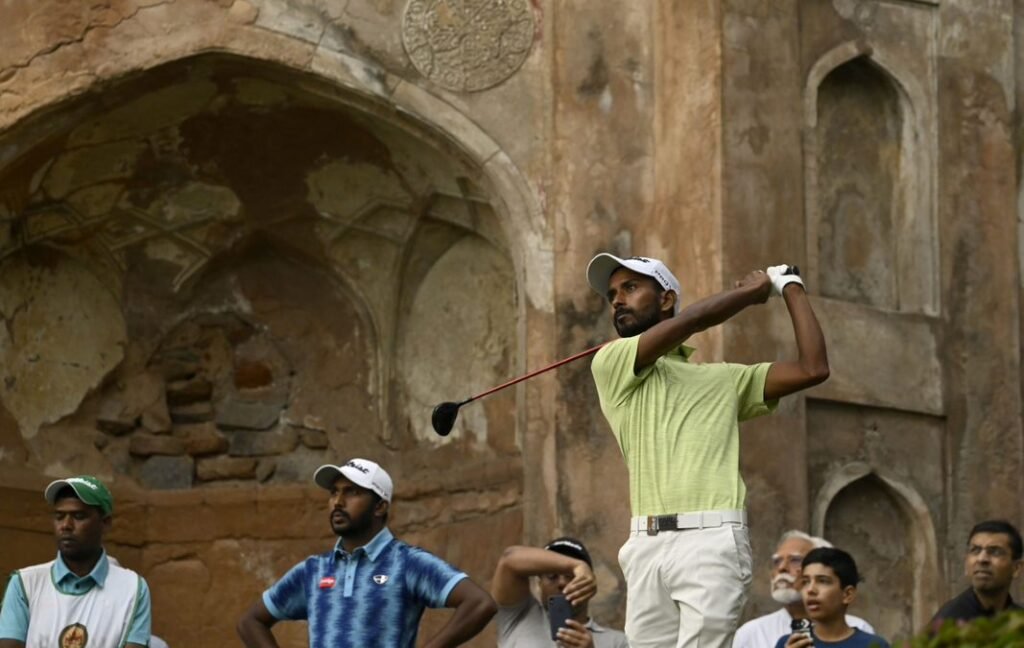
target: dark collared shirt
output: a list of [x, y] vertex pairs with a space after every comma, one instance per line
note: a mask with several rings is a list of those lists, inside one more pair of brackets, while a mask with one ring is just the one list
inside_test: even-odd
[[[962, 593], [944, 604], [932, 619], [930, 626], [935, 629], [945, 620], [968, 621], [981, 617], [992, 617], [998, 613], [995, 609], [984, 608], [973, 589], [969, 587]], [[1006, 607], [1003, 611], [1023, 609], [1008, 596]]]

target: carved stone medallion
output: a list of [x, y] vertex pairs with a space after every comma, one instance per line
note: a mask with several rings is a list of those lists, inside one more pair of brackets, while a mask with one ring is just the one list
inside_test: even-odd
[[534, 38], [534, 16], [528, 0], [410, 0], [403, 17], [402, 32], [404, 47], [414, 66], [422, 75], [441, 86], [454, 91], [473, 92], [493, 87], [510, 77], [522, 64], [529, 53]]

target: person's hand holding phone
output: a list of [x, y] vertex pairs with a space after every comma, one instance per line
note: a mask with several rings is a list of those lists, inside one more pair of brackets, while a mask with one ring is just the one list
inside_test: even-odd
[[596, 594], [597, 588], [596, 579], [590, 566], [582, 562], [573, 569], [573, 579], [567, 584], [563, 590], [563, 594], [575, 608], [578, 608], [584, 603], [588, 601]]
[[594, 648], [593, 639], [592, 635], [584, 625], [573, 619], [566, 620], [566, 626], [559, 629], [556, 638], [557, 644], [562, 648]]
[[808, 634], [803, 632], [793, 632], [789, 637], [785, 645], [785, 648], [813, 648], [814, 644], [812, 637]]

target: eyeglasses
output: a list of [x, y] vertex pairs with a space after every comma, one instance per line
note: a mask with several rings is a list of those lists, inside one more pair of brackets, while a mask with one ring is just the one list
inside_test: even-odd
[[968, 554], [972, 556], [979, 556], [984, 553], [988, 555], [991, 558], [1001, 558], [1009, 555], [1009, 551], [1002, 547], [989, 545], [984, 547], [977, 545], [971, 545], [968, 549]]
[[777, 570], [784, 565], [787, 570], [792, 569], [801, 569], [804, 554], [791, 554], [784, 556], [777, 554], [773, 554], [771, 558], [773, 569]]

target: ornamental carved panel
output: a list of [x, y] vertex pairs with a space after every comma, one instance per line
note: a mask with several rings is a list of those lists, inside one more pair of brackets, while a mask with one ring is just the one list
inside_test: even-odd
[[406, 8], [402, 25], [403, 45], [415, 68], [425, 77], [447, 89], [463, 92], [481, 91], [505, 81], [522, 65], [529, 53], [534, 37], [534, 16], [528, 0], [411, 0]]

